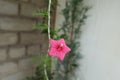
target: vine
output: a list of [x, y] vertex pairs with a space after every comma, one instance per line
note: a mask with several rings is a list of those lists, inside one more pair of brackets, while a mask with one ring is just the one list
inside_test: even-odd
[[[81, 26], [85, 24], [85, 21], [87, 17], [86, 13], [89, 9], [89, 7], [85, 6], [83, 2], [83, 0], [66, 0], [65, 10], [64, 8], [63, 13], [63, 15], [65, 20], [64, 21], [62, 27], [56, 30], [50, 27], [51, 25], [51, 15], [52, 7], [54, 10], [53, 2], [57, 2], [57, 0], [46, 0], [48, 4], [48, 10], [39, 9], [34, 15], [37, 16], [42, 17], [43, 20], [35, 25], [35, 29], [41, 29], [43, 32], [48, 34], [48, 38], [50, 42], [51, 39], [54, 39], [51, 43], [54, 41], [59, 42], [65, 39], [66, 42], [67, 40], [67, 45], [70, 46], [71, 50], [72, 51], [70, 53], [66, 55], [65, 60], [64, 57], [58, 56], [57, 56], [59, 60], [55, 61], [58, 63], [54, 64], [55, 66], [55, 71], [51, 71], [52, 68], [51, 67], [52, 62], [51, 57], [47, 56], [49, 55], [42, 55], [42, 57], [37, 55], [38, 56], [33, 57], [33, 61], [36, 62], [40, 63], [39, 64], [36, 68], [35, 76], [25, 78], [27, 79], [25, 80], [70, 80], [71, 78], [70, 76], [72, 75], [74, 79], [75, 80], [76, 75], [75, 74], [75, 70], [79, 67], [77, 62], [81, 57], [80, 53], [77, 51], [80, 46], [80, 45], [79, 41], [76, 40], [80, 38], [80, 32]], [[49, 44], [48, 51], [50, 56], [51, 44]], [[61, 49], [62, 46], [63, 48], [63, 44], [60, 44], [59, 48], [58, 46], [57, 48]], [[66, 49], [69, 50], [65, 52], [67, 52], [71, 51], [70, 50], [69, 48]], [[58, 33], [60, 32], [64, 32], [62, 34]], [[47, 20], [47, 24], [46, 21]], [[54, 56], [53, 54], [52, 56]], [[46, 18], [47, 16], [47, 19]]]

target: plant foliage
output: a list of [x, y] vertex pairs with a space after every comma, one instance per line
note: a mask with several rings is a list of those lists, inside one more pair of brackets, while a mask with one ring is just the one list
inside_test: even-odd
[[[57, 39], [64, 38], [66, 41], [68, 46], [71, 48], [71, 52], [65, 57], [64, 61], [62, 61], [56, 60], [55, 69], [54, 71], [51, 71], [51, 65], [52, 61], [50, 57], [48, 56], [43, 56], [41, 57], [40, 55], [33, 57], [33, 61], [38, 63], [39, 64], [36, 68], [36, 70], [35, 75], [31, 77], [27, 77], [27, 79], [25, 80], [46, 80], [45, 75], [44, 68], [44, 64], [46, 64], [47, 75], [48, 75], [49, 80], [69, 80], [71, 79], [70, 75], [71, 76], [76, 80], [75, 77], [76, 77], [75, 72], [75, 71], [78, 67], [78, 63], [77, 62], [81, 57], [79, 51], [77, 51], [80, 46], [80, 42], [76, 40], [80, 38], [81, 26], [85, 24], [85, 21], [87, 17], [86, 13], [89, 9], [89, 7], [85, 6], [83, 2], [83, 0], [66, 0], [66, 4], [64, 9], [63, 10], [64, 21], [62, 25], [59, 29], [55, 30], [56, 29], [51, 29], [50, 34], [52, 39]], [[46, 18], [48, 15], [47, 11], [42, 9], [40, 9], [33, 15], [37, 16], [42, 17], [42, 21], [38, 23], [35, 25], [35, 29], [40, 29], [45, 33], [47, 33], [47, 29], [48, 27], [47, 22], [47, 18]], [[55, 9], [57, 2], [57, 0], [52, 0], [52, 9]], [[47, 2], [48, 4], [48, 0], [44, 0]], [[61, 34], [58, 32], [62, 32]]]
[[79, 41], [76, 40], [80, 38], [81, 26], [84, 25], [85, 21], [87, 17], [86, 13], [89, 9], [89, 7], [85, 6], [83, 2], [83, 0], [67, 0], [66, 3], [66, 5], [64, 9], [63, 8], [63, 13], [64, 19], [65, 19], [61, 28], [62, 33], [63, 32], [59, 37], [59, 38], [63, 38], [66, 39], [68, 45], [70, 46], [71, 50], [71, 51], [67, 56], [63, 62], [62, 62], [58, 60], [56, 65], [55, 76], [55, 80], [57, 79], [58, 80], [69, 80], [71, 79], [70, 75], [71, 76], [75, 79], [74, 80], [77, 80], [74, 78], [76, 78], [75, 72], [78, 67], [78, 63], [77, 62], [79, 58], [80, 60], [81, 56], [79, 51], [77, 51], [80, 46], [80, 45]]

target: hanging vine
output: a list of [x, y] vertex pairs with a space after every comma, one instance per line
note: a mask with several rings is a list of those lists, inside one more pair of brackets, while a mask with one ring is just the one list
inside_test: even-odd
[[[48, 38], [50, 43], [47, 55], [42, 55], [42, 57], [37, 55], [38, 56], [33, 57], [33, 61], [36, 62], [40, 63], [39, 64], [36, 68], [35, 76], [25, 78], [27, 79], [25, 80], [71, 80], [71, 76], [76, 80], [75, 77], [76, 77], [75, 72], [75, 70], [79, 67], [77, 62], [81, 57], [80, 53], [77, 51], [80, 46], [80, 45], [79, 41], [76, 40], [80, 38], [80, 32], [81, 26], [85, 24], [85, 21], [87, 17], [86, 13], [89, 9], [89, 7], [85, 6], [83, 2], [83, 0], [66, 0], [66, 3], [65, 8], [63, 11], [63, 15], [65, 20], [64, 21], [61, 28], [60, 28], [56, 30], [50, 27], [51, 25], [51, 16], [52, 8], [53, 10], [56, 6], [56, 4], [57, 0], [46, 0], [48, 4], [47, 3], [48, 9], [49, 10], [40, 9], [33, 15], [37, 16], [44, 17], [42, 18], [43, 20], [35, 25], [35, 29], [41, 29], [43, 32], [48, 34]], [[51, 71], [52, 68], [51, 67], [52, 61], [50, 56], [54, 56], [58, 58], [57, 63], [53, 65], [55, 65], [55, 71]], [[59, 32], [64, 32], [61, 34], [59, 34]], [[57, 47], [52, 47], [55, 45], [56, 46], [57, 43]], [[52, 49], [56, 48], [56, 51]], [[65, 43], [66, 40], [67, 44], [67, 46]], [[70, 52], [68, 55], [67, 53], [70, 51]], [[67, 47], [68, 44], [69, 47]], [[55, 3], [55, 7], [54, 5]], [[47, 20], [47, 22], [45, 21]], [[46, 18], [47, 16], [47, 19]]]

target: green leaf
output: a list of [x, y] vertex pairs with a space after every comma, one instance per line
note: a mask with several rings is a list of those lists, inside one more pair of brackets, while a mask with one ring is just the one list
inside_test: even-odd
[[78, 64], [72, 64], [73, 67], [78, 67]]
[[61, 33], [60, 38], [64, 38], [66, 41], [67, 37], [65, 34], [62, 34]]
[[48, 25], [44, 23], [39, 23], [35, 24], [34, 28], [37, 29], [46, 30], [48, 27]]
[[42, 9], [38, 9], [36, 13], [33, 13], [33, 16], [37, 16], [46, 17], [48, 16], [48, 12]]

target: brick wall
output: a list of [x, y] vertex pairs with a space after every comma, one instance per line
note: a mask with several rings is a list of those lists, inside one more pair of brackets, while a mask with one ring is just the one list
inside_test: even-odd
[[34, 24], [35, 24], [37, 20], [32, 14], [34, 12], [40, 7], [40, 8], [44, 8], [44, 0], [16, 0], [16, 2], [9, 0], [0, 0], [0, 80], [23, 80], [23, 78], [24, 78], [29, 75], [29, 76], [32, 75], [34, 67], [31, 61], [32, 55], [42, 53], [45, 51], [47, 51], [47, 37], [46, 35], [41, 33], [41, 31], [32, 29]]

